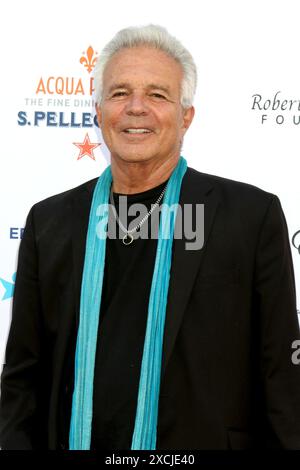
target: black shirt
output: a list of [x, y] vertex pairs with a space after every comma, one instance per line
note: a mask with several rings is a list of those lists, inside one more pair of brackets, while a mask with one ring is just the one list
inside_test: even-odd
[[[154, 267], [157, 244], [157, 238], [150, 238], [146, 239], [138, 238], [128, 245], [124, 245], [117, 230], [117, 239], [106, 238], [106, 255], [95, 362], [91, 450], [100, 449], [130, 449], [134, 427], [141, 365], [146, 328], [149, 298]], [[133, 203], [143, 203], [149, 211], [152, 205], [156, 202], [168, 180], [158, 186], [147, 191], [127, 196], [127, 209]], [[159, 216], [159, 210], [157, 206], [153, 213], [143, 225], [148, 225], [150, 237], [151, 217], [153, 224], [155, 210]], [[120, 193], [113, 193], [115, 206], [119, 214], [120, 212], [119, 203]], [[124, 224], [120, 213], [120, 219], [127, 229], [132, 220], [137, 218], [139, 214], [128, 218], [128, 223]]]

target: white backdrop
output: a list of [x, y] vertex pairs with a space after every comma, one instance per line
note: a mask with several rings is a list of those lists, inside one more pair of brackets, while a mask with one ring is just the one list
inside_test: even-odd
[[90, 68], [96, 55], [118, 30], [126, 26], [156, 23], [163, 25], [190, 50], [198, 66], [199, 80], [195, 102], [196, 116], [186, 136], [182, 153], [191, 166], [201, 171], [253, 184], [279, 196], [287, 219], [294, 263], [299, 309], [300, 305], [300, 208], [299, 159], [300, 104], [299, 20], [300, 6], [298, 1], [239, 0], [171, 1], [152, 0], [146, 3], [136, 0], [105, 2], [90, 0], [83, 2], [54, 0], [44, 5], [37, 1], [15, 2], [5, 2], [5, 15], [2, 10], [0, 31], [2, 48], [1, 59], [1, 161], [0, 184], [1, 218], [0, 245], [0, 368], [4, 360], [4, 353], [11, 317], [12, 295], [18, 248], [27, 213], [34, 203], [47, 197], [71, 188], [99, 175], [109, 162], [109, 154], [97, 129], [92, 125], [94, 113]]

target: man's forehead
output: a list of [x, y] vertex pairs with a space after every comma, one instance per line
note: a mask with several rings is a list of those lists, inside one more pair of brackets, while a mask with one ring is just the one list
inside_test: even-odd
[[[145, 89], [158, 89], [164, 91], [167, 93], [171, 92], [170, 91], [170, 87], [167, 83], [163, 83], [156, 81], [158, 82], [151, 82], [149, 83], [145, 82], [141, 84], [139, 84], [139, 87], [141, 87]], [[123, 89], [131, 89], [135, 87], [135, 86], [134, 82], [130, 81], [119, 81], [115, 80], [109, 85], [108, 92], [110, 92], [116, 89], [122, 88]]]

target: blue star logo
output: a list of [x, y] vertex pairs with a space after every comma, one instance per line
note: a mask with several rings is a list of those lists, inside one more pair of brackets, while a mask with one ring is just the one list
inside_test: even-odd
[[15, 272], [12, 277], [12, 281], [14, 282], [10, 282], [4, 279], [0, 278], [0, 281], [3, 286], [5, 290], [4, 294], [1, 300], [5, 300], [13, 297], [14, 289], [15, 286], [16, 272]]

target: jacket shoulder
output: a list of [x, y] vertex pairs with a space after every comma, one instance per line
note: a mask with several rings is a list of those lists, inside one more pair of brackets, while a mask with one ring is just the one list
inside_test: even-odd
[[243, 203], [248, 200], [258, 204], [264, 202], [268, 204], [272, 200], [278, 196], [252, 184], [223, 177], [211, 174], [201, 172], [188, 166], [188, 174], [192, 182], [200, 188], [204, 183], [208, 187], [215, 188], [218, 192], [222, 200], [226, 201], [232, 200]]
[[80, 194], [85, 192], [87, 195], [91, 194], [97, 182], [98, 177], [96, 177], [68, 190], [56, 194], [48, 197], [35, 203], [32, 208], [36, 211], [43, 211], [48, 209], [51, 210], [57, 209], [60, 207], [65, 207], [69, 205], [73, 199], [75, 197]]

